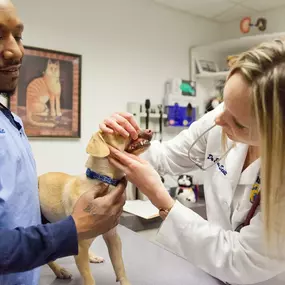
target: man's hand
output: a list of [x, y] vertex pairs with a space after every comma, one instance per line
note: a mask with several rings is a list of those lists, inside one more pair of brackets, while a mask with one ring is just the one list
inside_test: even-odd
[[[94, 190], [91, 190], [85, 193], [80, 197], [75, 206], [72, 215], [76, 225], [79, 240], [93, 238], [107, 232], [111, 229], [118, 225], [120, 216], [122, 213], [126, 198], [125, 190], [127, 182], [124, 178], [118, 186], [109, 193], [107, 193], [109, 185], [103, 184], [96, 185]], [[98, 187], [101, 189], [98, 192]]]

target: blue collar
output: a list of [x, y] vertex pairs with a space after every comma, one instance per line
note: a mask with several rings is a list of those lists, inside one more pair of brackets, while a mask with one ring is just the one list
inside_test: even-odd
[[93, 171], [89, 168], [87, 168], [86, 172], [86, 176], [91, 179], [96, 179], [101, 181], [110, 185], [117, 186], [119, 184], [120, 180], [118, 179], [113, 179], [107, 176], [103, 175], [100, 174]]

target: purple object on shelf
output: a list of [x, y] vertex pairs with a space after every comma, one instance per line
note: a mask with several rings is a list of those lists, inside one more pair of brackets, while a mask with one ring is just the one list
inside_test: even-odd
[[166, 111], [168, 115], [167, 122], [167, 126], [178, 126], [187, 127], [191, 125], [196, 119], [196, 109], [191, 106], [191, 104], [188, 104], [188, 106], [180, 106], [177, 102], [175, 105], [171, 106], [166, 106]]

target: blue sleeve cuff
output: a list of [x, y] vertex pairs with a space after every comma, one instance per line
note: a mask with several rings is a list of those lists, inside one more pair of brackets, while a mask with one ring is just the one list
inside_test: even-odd
[[57, 258], [73, 255], [78, 255], [78, 239], [76, 227], [75, 223], [72, 216], [70, 216], [56, 223], [49, 224], [52, 228], [52, 239], [53, 251], [55, 256], [55, 260]]
[[51, 223], [43, 225], [33, 226], [26, 228], [17, 228], [10, 230], [0, 229], [0, 274], [4, 274], [27, 271], [62, 257], [70, 256], [78, 254], [78, 240], [76, 226], [72, 216], [68, 217], [55, 223]]

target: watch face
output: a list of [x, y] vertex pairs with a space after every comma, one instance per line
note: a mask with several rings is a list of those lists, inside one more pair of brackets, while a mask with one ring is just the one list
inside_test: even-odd
[[251, 19], [250, 17], [246, 17], [242, 19], [240, 23], [240, 29], [242, 33], [248, 33], [250, 31]]

